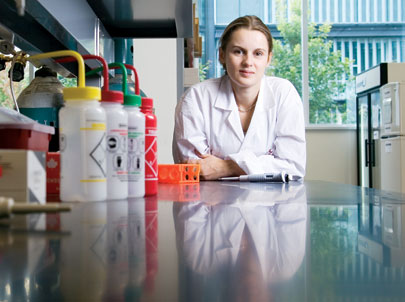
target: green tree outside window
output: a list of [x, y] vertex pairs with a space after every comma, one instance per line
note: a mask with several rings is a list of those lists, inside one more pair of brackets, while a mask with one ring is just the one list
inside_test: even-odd
[[[348, 87], [353, 84], [354, 77], [350, 73], [350, 62], [348, 58], [342, 59], [340, 51], [332, 51], [332, 41], [328, 39], [328, 34], [332, 28], [330, 24], [317, 25], [313, 23], [308, 23], [308, 50], [309, 72], [309, 123], [322, 124], [328, 123], [333, 124], [339, 122], [336, 112], [339, 111], [342, 123], [354, 123], [354, 114], [349, 115], [349, 108], [346, 107], [349, 100], [345, 97], [339, 97], [346, 95]], [[277, 29], [279, 29], [282, 40], [274, 40], [273, 58], [271, 64], [266, 73], [272, 75], [288, 79], [292, 82], [301, 95], [302, 89], [301, 39], [301, 0], [292, 1], [289, 21], [286, 17], [287, 9], [283, 0], [277, 1], [278, 21]]]
[[[10, 86], [10, 81], [8, 75], [9, 70], [10, 68], [10, 64], [7, 64], [7, 65], [6, 69], [0, 72], [0, 107], [14, 108], [15, 106], [12, 97]], [[24, 88], [28, 86], [29, 82], [28, 76], [25, 76], [23, 80], [19, 82], [13, 82], [13, 89], [15, 97], [16, 99], [18, 96]], [[29, 73], [28, 72], [28, 67], [25, 67], [26, 75]]]

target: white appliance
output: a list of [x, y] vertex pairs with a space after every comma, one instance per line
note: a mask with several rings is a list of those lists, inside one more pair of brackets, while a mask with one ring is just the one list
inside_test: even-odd
[[384, 85], [380, 88], [381, 102], [381, 140], [380, 149], [381, 171], [381, 189], [384, 190], [405, 193], [405, 82], [392, 82]]
[[[366, 204], [367, 210], [365, 210], [368, 219], [364, 219], [363, 213], [359, 213], [362, 221], [368, 223], [359, 225], [359, 230], [357, 243], [359, 252], [365, 255], [383, 265], [375, 267], [378, 269], [384, 269], [385, 266], [402, 267], [405, 265], [405, 204], [394, 204], [389, 202], [390, 196], [383, 193], [380, 201]], [[363, 212], [362, 206], [358, 209]]]
[[389, 63], [383, 62], [361, 73], [356, 76], [356, 95], [357, 117], [357, 151], [358, 173], [358, 186], [381, 189], [380, 151], [381, 145], [380, 139], [381, 119], [381, 105], [380, 88], [387, 83], [405, 81], [405, 63]]

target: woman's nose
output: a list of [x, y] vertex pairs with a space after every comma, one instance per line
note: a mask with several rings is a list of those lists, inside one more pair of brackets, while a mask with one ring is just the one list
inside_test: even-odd
[[243, 62], [245, 65], [251, 66], [252, 64], [252, 55], [248, 54], [247, 53], [244, 57]]

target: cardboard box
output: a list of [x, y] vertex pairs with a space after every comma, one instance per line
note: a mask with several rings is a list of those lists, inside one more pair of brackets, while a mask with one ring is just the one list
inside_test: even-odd
[[45, 159], [46, 153], [41, 151], [24, 150], [16, 149], [0, 149], [0, 166], [2, 166], [2, 176], [0, 179], [0, 196], [12, 197], [17, 202], [37, 202], [43, 204], [46, 202], [46, 180]]

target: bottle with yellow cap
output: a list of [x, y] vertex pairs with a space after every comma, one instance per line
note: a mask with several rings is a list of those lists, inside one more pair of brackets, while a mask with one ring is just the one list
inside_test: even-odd
[[106, 166], [106, 114], [99, 101], [101, 96], [100, 89], [95, 87], [75, 87], [73, 88], [65, 88], [63, 92], [65, 101], [65, 106], [59, 111], [61, 165], [60, 198], [63, 201], [99, 201], [107, 199]]
[[70, 50], [64, 50], [39, 54], [28, 57], [28, 60], [36, 66], [41, 64], [41, 60], [59, 57], [73, 57], [77, 60], [78, 66], [78, 87], [63, 88], [63, 97], [65, 101], [65, 105], [59, 112], [59, 135], [60, 159], [61, 163], [60, 168], [60, 199], [63, 201], [101, 201], [107, 199], [106, 164], [106, 113], [99, 103], [101, 96], [101, 92], [100, 88], [94, 87], [85, 87], [85, 71], [83, 58], [78, 52]]

